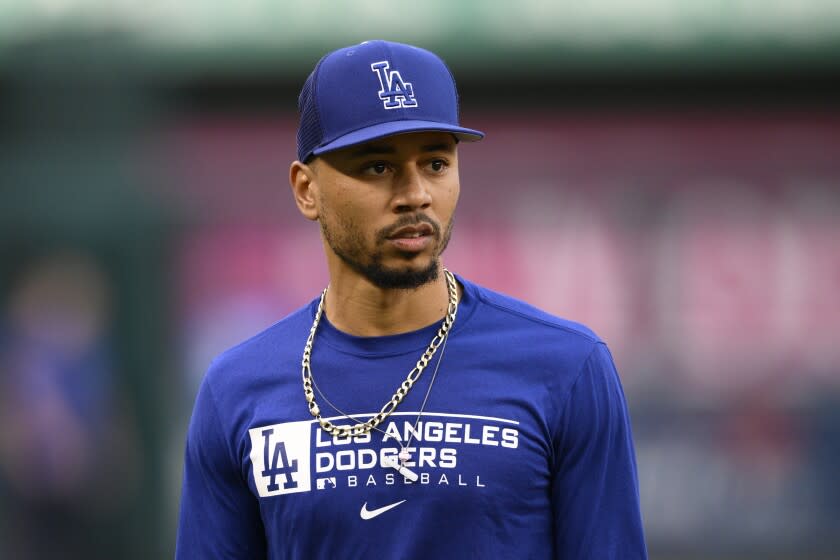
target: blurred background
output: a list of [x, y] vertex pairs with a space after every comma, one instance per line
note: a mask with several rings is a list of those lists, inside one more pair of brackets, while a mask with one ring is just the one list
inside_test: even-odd
[[461, 148], [462, 200], [446, 265], [471, 279], [592, 327], [611, 344], [634, 420], [644, 518], [651, 559], [835, 559], [840, 542], [840, 87], [840, 4], [833, 0], [765, 1], [637, 0], [587, 2], [423, 2], [195, 1], [0, 0], [0, 559], [172, 558], [185, 432], [196, 389], [212, 357], [315, 297], [327, 280], [317, 228], [297, 214], [287, 186], [288, 163], [295, 158], [296, 96], [310, 68], [330, 49], [375, 37], [413, 43], [439, 52], [451, 66], [461, 90], [462, 123], [488, 132], [485, 142]]

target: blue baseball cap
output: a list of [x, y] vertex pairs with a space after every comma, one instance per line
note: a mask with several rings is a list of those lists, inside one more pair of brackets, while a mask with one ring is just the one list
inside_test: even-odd
[[484, 137], [483, 132], [459, 126], [458, 96], [454, 78], [445, 63], [434, 53], [411, 45], [375, 40], [340, 49], [327, 54], [317, 64], [303, 86], [299, 98], [300, 121], [297, 135], [298, 159], [302, 162], [321, 154], [395, 134], [425, 131], [448, 131], [461, 141], [477, 141]]

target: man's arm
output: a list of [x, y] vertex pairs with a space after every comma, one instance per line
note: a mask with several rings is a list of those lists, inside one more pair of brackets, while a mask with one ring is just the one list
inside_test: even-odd
[[199, 391], [188, 431], [176, 552], [176, 559], [257, 559], [266, 557], [265, 536], [257, 502], [250, 492], [232, 452], [231, 445], [225, 438], [215, 401], [206, 378]]
[[560, 411], [560, 425], [554, 441], [555, 458], [552, 491], [556, 554], [559, 559], [637, 560], [647, 558], [640, 512], [637, 472], [628, 412], [622, 388], [609, 351], [603, 343], [598, 343], [590, 354]]

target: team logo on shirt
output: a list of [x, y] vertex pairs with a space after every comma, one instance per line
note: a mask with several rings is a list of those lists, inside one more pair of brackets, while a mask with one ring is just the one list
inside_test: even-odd
[[371, 64], [372, 71], [376, 73], [380, 84], [380, 89], [378, 93], [379, 99], [382, 100], [385, 109], [408, 108], [413, 108], [419, 106], [415, 97], [412, 83], [403, 81], [399, 71], [390, 69], [388, 61], [381, 61]]
[[310, 446], [312, 421], [302, 421], [266, 426], [249, 430], [251, 445], [250, 457], [253, 467], [254, 479], [259, 495], [263, 497], [309, 491], [311, 490], [310, 457]]

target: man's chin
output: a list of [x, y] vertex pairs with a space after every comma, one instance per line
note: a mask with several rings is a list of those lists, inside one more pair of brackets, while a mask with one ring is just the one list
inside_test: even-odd
[[424, 259], [415, 254], [411, 263], [404, 263], [399, 265], [387, 266], [380, 263], [375, 263], [367, 266], [361, 271], [368, 280], [378, 287], [385, 289], [416, 289], [437, 279], [438, 275], [439, 263], [437, 259]]

